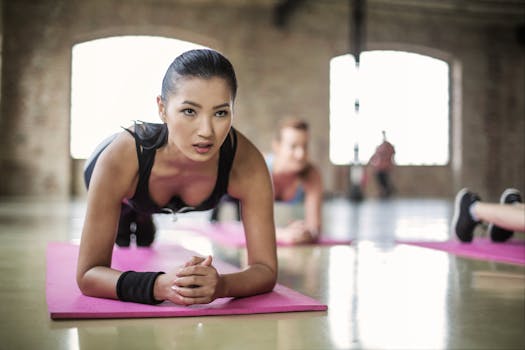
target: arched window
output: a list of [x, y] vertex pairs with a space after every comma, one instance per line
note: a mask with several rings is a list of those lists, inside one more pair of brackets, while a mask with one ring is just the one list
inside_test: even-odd
[[90, 41], [74, 45], [72, 52], [71, 106], [71, 154], [74, 159], [87, 159], [98, 143], [110, 135], [132, 124], [133, 120], [160, 122], [157, 111], [156, 96], [160, 94], [162, 79], [167, 68], [176, 56], [189, 49], [202, 48], [202, 46], [188, 42], [168, 38], [147, 36], [118, 36]]
[[[382, 140], [382, 131], [386, 131], [386, 137], [396, 148], [395, 160], [398, 165], [446, 165], [449, 161], [449, 65], [444, 61], [417, 54], [398, 51], [368, 51], [361, 54], [359, 69], [356, 68], [353, 56], [347, 55], [336, 57], [331, 60], [330, 72], [330, 158], [333, 164], [350, 164], [354, 159], [354, 147], [358, 146], [360, 163], [366, 163]], [[356, 109], [356, 99], [359, 103]]]

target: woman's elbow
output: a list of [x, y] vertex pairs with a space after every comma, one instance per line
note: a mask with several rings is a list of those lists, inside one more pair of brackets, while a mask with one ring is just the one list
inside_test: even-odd
[[273, 290], [277, 283], [277, 276], [278, 276], [276, 267], [275, 269], [273, 269], [268, 267], [269, 273], [267, 280], [263, 289], [264, 289], [264, 292], [270, 292]]
[[77, 285], [82, 294], [88, 296], [94, 296], [93, 291], [93, 284], [88, 275], [88, 271], [84, 271], [86, 272], [78, 272], [76, 278]]
[[86, 283], [85, 274], [83, 273], [77, 273], [76, 280], [77, 285], [82, 294], [87, 295], [88, 285], [88, 283]]
[[277, 283], [277, 279], [275, 279], [271, 281], [268, 284], [268, 286], [264, 292], [269, 292], [273, 291], [273, 290], [275, 287]]

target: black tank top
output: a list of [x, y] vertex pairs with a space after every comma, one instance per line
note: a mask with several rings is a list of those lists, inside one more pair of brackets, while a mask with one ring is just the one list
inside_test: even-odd
[[168, 135], [168, 130], [166, 124], [151, 123], [142, 122], [144, 123], [135, 123], [135, 131], [127, 130], [135, 139], [137, 154], [139, 165], [139, 177], [138, 182], [134, 196], [128, 200], [128, 204], [138, 211], [144, 213], [181, 213], [191, 211], [202, 211], [214, 208], [219, 202], [222, 196], [226, 194], [228, 185], [230, 172], [236, 151], [237, 143], [237, 137], [235, 129], [232, 127], [227, 138], [221, 146], [219, 157], [218, 174], [214, 189], [209, 197], [196, 207], [189, 206], [178, 196], [172, 197], [168, 204], [161, 208], [151, 199], [149, 192], [149, 180], [157, 149], [163, 146], [167, 143]]

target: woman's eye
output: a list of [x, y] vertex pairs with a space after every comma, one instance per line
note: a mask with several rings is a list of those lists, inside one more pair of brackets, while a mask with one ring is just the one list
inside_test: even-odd
[[185, 115], [189, 116], [193, 116], [195, 115], [195, 111], [194, 110], [190, 108], [185, 108], [187, 109], [183, 109], [182, 112]]
[[224, 111], [218, 111], [214, 114], [218, 117], [226, 117], [228, 115], [228, 111], [222, 110]]

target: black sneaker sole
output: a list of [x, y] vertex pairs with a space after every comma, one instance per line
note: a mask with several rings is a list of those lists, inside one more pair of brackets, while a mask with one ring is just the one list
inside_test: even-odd
[[473, 239], [473, 234], [472, 234], [468, 237], [460, 237], [457, 232], [456, 229], [460, 217], [461, 209], [461, 201], [466, 193], [470, 192], [468, 188], [462, 188], [456, 195], [454, 205], [454, 214], [451, 225], [451, 233], [453, 233], [455, 237], [457, 237], [459, 241], [468, 243], [472, 241]]

